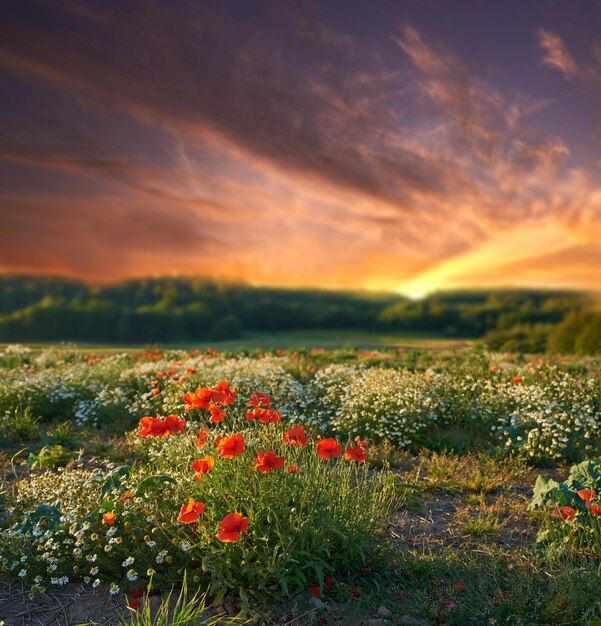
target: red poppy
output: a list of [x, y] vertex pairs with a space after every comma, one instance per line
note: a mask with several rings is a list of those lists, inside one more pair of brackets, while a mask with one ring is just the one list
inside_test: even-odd
[[235, 402], [236, 398], [236, 392], [231, 389], [228, 382], [224, 380], [220, 382], [215, 390], [213, 390], [213, 401], [222, 404], [231, 404]]
[[207, 388], [197, 388], [194, 392], [190, 392], [184, 395], [183, 399], [186, 404], [186, 411], [194, 409], [210, 409], [211, 404], [218, 404], [225, 405], [235, 403], [236, 396], [236, 392], [231, 389], [227, 381], [221, 381], [215, 389]]
[[362, 463], [367, 459], [367, 455], [364, 449], [360, 445], [352, 448], [346, 448], [345, 456], [345, 460], [350, 461], [354, 461]]
[[145, 593], [145, 590], [142, 588], [135, 588], [132, 593], [132, 595], [133, 597], [138, 599], [144, 597]]
[[127, 604], [128, 608], [133, 609], [131, 610], [136, 610], [140, 608], [140, 602], [136, 599], [128, 599]]
[[574, 519], [576, 513], [575, 509], [569, 506], [564, 506], [556, 508], [556, 513], [564, 520], [570, 521]]
[[284, 434], [283, 439], [285, 444], [292, 446], [300, 447], [305, 445], [309, 441], [302, 426], [297, 426], [290, 429]]
[[453, 585], [453, 588], [458, 591], [464, 591], [465, 587], [465, 584], [462, 582], [458, 582]]
[[146, 416], [141, 418], [139, 423], [141, 428], [137, 435], [144, 437], [153, 436], [160, 436], [164, 432], [159, 419], [150, 416]]
[[219, 533], [217, 533], [216, 538], [225, 543], [240, 541], [240, 533], [248, 534], [249, 517], [243, 517], [242, 514], [236, 512], [226, 515], [221, 522], [221, 529]]
[[577, 492], [579, 496], [585, 503], [587, 508], [590, 508], [591, 504], [589, 503], [594, 499], [596, 495], [594, 490], [590, 489], [584, 489], [577, 491]]
[[123, 496], [119, 499], [123, 502], [125, 502], [132, 498], [133, 494], [131, 491], [132, 490], [127, 490]]
[[283, 413], [273, 410], [268, 410], [267, 413], [263, 414], [259, 417], [259, 421], [266, 423], [275, 423], [281, 420]]
[[186, 420], [182, 418], [181, 419], [174, 415], [169, 415], [163, 418], [163, 427], [165, 428], [166, 434], [174, 434], [178, 432], [185, 432]]
[[290, 465], [285, 467], [286, 472], [290, 473], [291, 474], [300, 473], [300, 469], [299, 466], [295, 465]]
[[335, 439], [331, 438], [323, 438], [316, 443], [317, 451], [317, 455], [324, 460], [328, 460], [332, 457], [339, 457], [342, 453], [343, 449], [341, 445], [337, 443]]
[[102, 517], [102, 523], [105, 524], [110, 525], [114, 525], [114, 524], [116, 520], [116, 516], [114, 512], [110, 511], [111, 512], [104, 513]]
[[268, 409], [260, 407], [256, 407], [251, 410], [247, 410], [245, 414], [246, 419], [249, 421], [257, 420], [258, 419], [261, 412], [266, 412], [269, 410]]
[[284, 457], [278, 457], [272, 450], [264, 453], [258, 451], [255, 461], [254, 470], [263, 472], [264, 473], [281, 469], [284, 463]]
[[454, 600], [450, 599], [443, 599], [442, 601], [442, 605], [447, 608], [452, 610], [456, 608], [457, 604]]
[[601, 505], [592, 505], [590, 509], [592, 515], [594, 516], [601, 515]]
[[219, 456], [228, 459], [232, 459], [244, 453], [245, 447], [245, 442], [242, 434], [238, 434], [232, 435], [227, 435], [218, 438], [215, 444]]
[[355, 441], [358, 446], [364, 447], [368, 445], [368, 441], [367, 440], [363, 440], [359, 437], [361, 436], [356, 436], [354, 441]]
[[209, 421], [211, 423], [219, 423], [225, 420], [226, 413], [225, 409], [221, 408], [215, 403], [211, 403], [208, 407], [211, 417]]
[[204, 512], [205, 505], [201, 502], [196, 502], [193, 498], [189, 498], [188, 503], [182, 505], [177, 521], [182, 523], [189, 524], [197, 521]]
[[310, 587], [309, 589], [309, 593], [314, 597], [319, 597], [321, 596], [321, 592], [319, 587], [317, 586], [315, 587]]
[[199, 387], [193, 392], [188, 393], [183, 396], [183, 400], [186, 404], [185, 410], [187, 411], [195, 409], [207, 408], [213, 399], [213, 393], [211, 389], [207, 388], [201, 388]]
[[155, 437], [165, 437], [171, 434], [185, 431], [186, 420], [173, 415], [169, 415], [163, 418], [158, 415], [155, 418], [148, 416], [141, 418], [140, 423], [141, 429], [138, 433], [139, 436], [146, 437], [150, 436]]
[[205, 447], [208, 439], [209, 431], [208, 427], [198, 431], [197, 436], [194, 441], [197, 447], [201, 449]]
[[202, 476], [212, 470], [215, 464], [215, 459], [211, 456], [206, 456], [201, 458], [194, 461], [191, 465], [192, 469], [195, 471], [194, 480], [198, 481], [202, 480]]
[[265, 408], [260, 406], [258, 407], [254, 407], [253, 409], [246, 412], [246, 419], [250, 421], [259, 419], [258, 420], [263, 423], [274, 423], [279, 421], [282, 416], [282, 412], [278, 412], [274, 410]]
[[156, 387], [152, 389], [152, 393], [153, 395], [157, 395], [160, 394], [160, 389]]
[[265, 394], [261, 392], [253, 392], [251, 396], [251, 400], [246, 404], [249, 406], [257, 407], [261, 406], [267, 408], [271, 408], [271, 401], [270, 397]]
[[518, 376], [515, 376], [513, 380], [514, 384], [518, 384], [522, 383], [523, 380], [522, 377]]
[[144, 437], [153, 436], [153, 437], [160, 436], [165, 432], [161, 421], [158, 417], [156, 418], [150, 416], [146, 416], [141, 418], [139, 423], [141, 428], [137, 435]]

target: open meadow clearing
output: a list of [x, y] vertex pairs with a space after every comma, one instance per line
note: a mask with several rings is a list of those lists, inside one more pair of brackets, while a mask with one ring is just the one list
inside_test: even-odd
[[0, 5], [0, 465], [0, 626], [601, 626], [601, 0], [429, 0], [85, 0], [1, 0]]
[[440, 351], [388, 348], [372, 349], [237, 351], [159, 349], [85, 352], [64, 346], [34, 349], [13, 344], [0, 353], [0, 427], [2, 482], [0, 529], [0, 615], [7, 626], [26, 624], [189, 624], [437, 624], [595, 624], [601, 617], [599, 565], [601, 550], [601, 463], [597, 462], [601, 431], [601, 363], [593, 359], [553, 359], [489, 353], [479, 348]]

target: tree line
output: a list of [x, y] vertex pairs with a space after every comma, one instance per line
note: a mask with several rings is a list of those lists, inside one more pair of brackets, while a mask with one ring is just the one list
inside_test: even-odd
[[434, 293], [420, 300], [414, 300], [395, 294], [268, 288], [191, 278], [144, 278], [99, 287], [64, 278], [15, 275], [2, 275], [0, 279], [0, 341], [77, 341], [131, 343], [237, 339], [247, 332], [311, 329], [359, 329], [384, 332], [417, 332], [449, 337], [482, 338], [494, 349], [509, 349], [536, 352], [549, 348], [561, 352], [590, 352], [589, 346], [600, 352], [600, 314], [594, 312], [594, 298], [590, 295], [576, 292], [523, 290], [465, 291]]

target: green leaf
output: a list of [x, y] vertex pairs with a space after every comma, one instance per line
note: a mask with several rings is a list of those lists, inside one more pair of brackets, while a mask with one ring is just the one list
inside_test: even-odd
[[106, 496], [110, 496], [113, 491], [122, 488], [122, 481], [129, 476], [130, 466], [119, 466], [108, 475], [101, 489], [100, 499], [103, 500]]
[[176, 484], [176, 480], [170, 476], [162, 474], [160, 475], [156, 475], [150, 476], [142, 480], [138, 485], [134, 494], [136, 496], [143, 496], [149, 493], [154, 493], [160, 490], [167, 484]]
[[549, 502], [551, 492], [555, 489], [560, 488], [560, 484], [554, 480], [545, 478], [539, 474], [534, 486], [534, 493], [533, 498], [527, 509], [529, 510], [533, 510], [537, 508], [546, 506]]
[[38, 504], [35, 510], [26, 514], [24, 522], [20, 525], [19, 529], [23, 532], [31, 531], [36, 526], [43, 521], [49, 521], [49, 529], [53, 529], [58, 525], [62, 513], [57, 507], [44, 504]]
[[578, 490], [584, 488], [598, 488], [601, 481], [600, 464], [596, 461], [586, 460], [577, 465], [573, 466], [570, 471], [570, 475], [566, 481], [565, 484], [574, 490]]

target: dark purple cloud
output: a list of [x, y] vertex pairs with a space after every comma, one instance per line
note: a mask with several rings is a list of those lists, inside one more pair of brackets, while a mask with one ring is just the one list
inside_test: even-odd
[[[593, 1], [580, 16], [561, 3], [463, 3], [454, 12], [441, 2], [383, 2], [373, 6], [358, 2], [298, 3], [222, 1], [204, 2], [38, 0], [26, 4], [11, 0], [0, 7], [0, 87], [7, 96], [0, 105], [0, 216], [3, 222], [1, 264], [4, 268], [53, 269], [92, 277], [155, 273], [167, 265], [174, 271], [198, 271], [289, 284], [320, 282], [334, 286], [389, 285], [441, 275], [440, 266], [512, 241], [512, 231], [538, 224], [550, 239], [539, 246], [533, 265], [562, 249], [588, 248], [582, 264], [590, 263], [590, 235], [600, 231], [599, 169], [601, 137], [590, 109], [601, 64], [601, 38], [595, 38]], [[587, 60], [573, 33], [587, 39]], [[555, 239], [563, 228], [566, 241]]]

